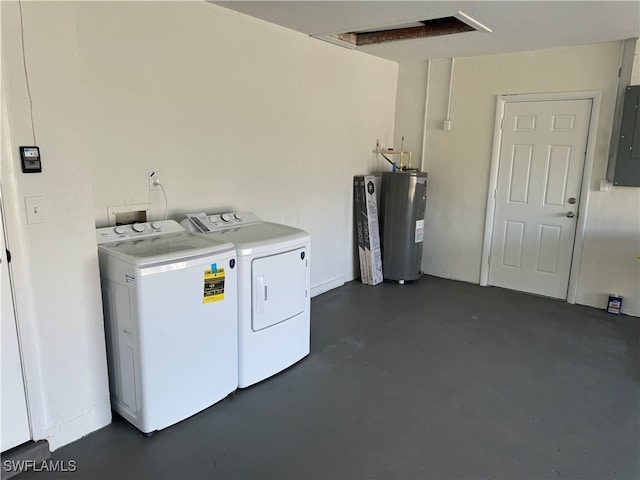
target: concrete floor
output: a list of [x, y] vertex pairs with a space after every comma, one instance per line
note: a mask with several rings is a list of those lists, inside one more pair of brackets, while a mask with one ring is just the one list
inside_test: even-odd
[[148, 438], [117, 417], [112, 425], [54, 452], [53, 460], [75, 460], [78, 469], [76, 473], [59, 474], [27, 472], [18, 479], [70, 478], [95, 479], [313, 478], [332, 479], [396, 478], [627, 479], [640, 479], [640, 393], [639, 354], [640, 318], [612, 316], [603, 311], [496, 288], [489, 288], [425, 276], [418, 282], [402, 286], [386, 283], [373, 288], [353, 282], [313, 299], [311, 355], [288, 370], [251, 388], [241, 390], [202, 413]]

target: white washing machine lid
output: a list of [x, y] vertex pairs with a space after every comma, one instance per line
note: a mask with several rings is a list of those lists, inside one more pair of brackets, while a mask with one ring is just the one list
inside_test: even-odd
[[267, 251], [292, 247], [296, 248], [302, 244], [310, 242], [310, 236], [307, 232], [290, 226], [267, 222], [261, 222], [242, 226], [234, 227], [208, 234], [201, 234], [204, 236], [213, 237], [217, 240], [234, 244], [239, 256], [261, 253]]
[[229, 243], [222, 242], [217, 239], [191, 233], [184, 232], [175, 234], [124, 240], [120, 242], [115, 242], [98, 245], [99, 251], [114, 256], [127, 263], [137, 266], [142, 266], [159, 263], [167, 263], [190, 260], [214, 254], [220, 254], [234, 251], [234, 246]]

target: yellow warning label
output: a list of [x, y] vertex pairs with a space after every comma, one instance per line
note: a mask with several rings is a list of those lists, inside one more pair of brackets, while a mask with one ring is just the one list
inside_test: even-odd
[[204, 270], [204, 288], [203, 303], [210, 303], [220, 301], [224, 299], [225, 279], [225, 272], [223, 268], [220, 268], [215, 271], [211, 270]]

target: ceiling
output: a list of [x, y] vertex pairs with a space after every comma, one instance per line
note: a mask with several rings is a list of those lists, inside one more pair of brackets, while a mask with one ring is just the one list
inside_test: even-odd
[[216, 4], [306, 34], [319, 37], [340, 33], [375, 29], [417, 21], [459, 15], [459, 11], [492, 31], [474, 31], [450, 35], [398, 41], [388, 43], [355, 47], [359, 51], [399, 62], [436, 58], [495, 54], [615, 41], [640, 36], [640, 0], [630, 1], [272, 1], [211, 1]]

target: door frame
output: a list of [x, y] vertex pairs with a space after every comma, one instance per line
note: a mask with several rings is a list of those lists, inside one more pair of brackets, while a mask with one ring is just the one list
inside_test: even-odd
[[595, 152], [599, 115], [602, 97], [602, 91], [580, 91], [576, 92], [541, 93], [537, 94], [510, 94], [497, 96], [492, 153], [487, 201], [484, 237], [481, 262], [480, 286], [489, 286], [489, 258], [493, 234], [496, 203], [495, 193], [498, 185], [498, 171], [502, 138], [502, 123], [507, 103], [534, 102], [569, 100], [592, 100], [591, 112], [581, 186], [581, 190], [572, 259], [570, 269], [567, 302], [575, 304], [577, 297], [578, 283], [586, 223], [586, 218]]
[[[23, 441], [26, 442], [33, 439], [31, 423], [31, 419], [24, 367], [22, 343], [20, 339], [20, 335], [19, 326], [17, 320], [17, 311], [13, 286], [13, 282], [11, 268], [8, 258], [2, 255], [2, 260], [3, 264], [0, 268], [6, 269], [6, 278], [9, 284], [5, 286], [8, 293], [10, 306], [9, 309], [12, 314], [9, 319], [3, 318], [1, 322], [12, 322], [15, 330], [15, 344], [18, 357], [22, 389], [26, 418], [26, 422], [27, 438]], [[7, 252], [9, 252], [9, 246], [7, 241], [6, 226], [2, 193], [2, 187], [0, 183], [0, 235], [2, 235], [2, 242]], [[7, 448], [3, 445], [3, 453], [18, 445], [13, 445]], [[8, 346], [3, 344], [3, 349]], [[0, 298], [0, 303], [4, 300]]]

